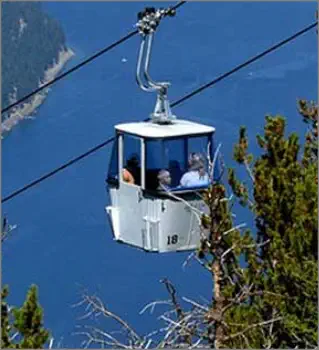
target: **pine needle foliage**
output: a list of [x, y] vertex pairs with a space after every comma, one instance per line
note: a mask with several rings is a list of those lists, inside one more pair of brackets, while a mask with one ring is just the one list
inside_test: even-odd
[[43, 326], [43, 311], [38, 301], [38, 291], [36, 285], [32, 285], [28, 291], [26, 299], [21, 308], [10, 308], [6, 301], [9, 292], [7, 286], [3, 287], [1, 298], [1, 306], [2, 310], [1, 315], [1, 325], [2, 331], [1, 344], [1, 348], [30, 349], [36, 349], [43, 348], [49, 338], [49, 332]]
[[211, 231], [210, 239], [203, 241], [198, 253], [199, 258], [204, 259], [210, 268], [214, 282], [214, 296], [208, 321], [211, 326], [211, 346], [217, 348], [313, 348], [317, 347], [318, 331], [317, 305], [318, 255], [318, 201], [318, 107], [301, 99], [298, 103], [299, 110], [309, 128], [303, 146], [300, 142], [298, 135], [293, 133], [286, 138], [285, 134], [286, 120], [280, 116], [266, 116], [264, 135], [257, 135], [257, 142], [263, 153], [254, 161], [252, 154], [248, 153], [248, 139], [245, 126], [240, 128], [238, 142], [234, 148], [234, 158], [238, 164], [245, 166], [252, 183], [251, 191], [236, 176], [234, 168], [228, 170], [228, 182], [239, 202], [253, 212], [255, 220], [255, 229], [241, 232], [235, 227], [231, 217], [231, 208], [222, 185], [216, 183], [206, 195], [206, 202], [211, 209], [210, 216], [203, 217], [203, 227]]

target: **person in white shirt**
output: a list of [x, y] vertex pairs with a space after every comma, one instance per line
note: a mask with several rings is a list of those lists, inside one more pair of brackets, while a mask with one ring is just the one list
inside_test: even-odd
[[200, 186], [209, 185], [209, 177], [206, 171], [205, 170], [205, 163], [203, 158], [200, 154], [196, 153], [192, 153], [189, 158], [189, 171], [185, 173], [182, 177], [180, 181], [180, 186], [185, 187], [195, 187]]

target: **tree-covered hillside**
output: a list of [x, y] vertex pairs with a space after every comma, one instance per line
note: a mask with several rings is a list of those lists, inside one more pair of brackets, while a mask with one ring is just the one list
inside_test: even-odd
[[65, 49], [65, 37], [61, 27], [57, 21], [51, 18], [43, 12], [42, 4], [37, 2], [15, 2], [2, 2], [2, 104], [2, 108], [6, 107], [11, 102], [24, 96], [31, 91], [38, 87], [39, 81], [43, 79], [45, 70], [58, 58], [58, 54], [61, 49]]

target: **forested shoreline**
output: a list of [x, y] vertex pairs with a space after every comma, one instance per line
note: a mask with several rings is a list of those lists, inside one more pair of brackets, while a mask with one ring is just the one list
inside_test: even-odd
[[[2, 108], [10, 105], [56, 76], [66, 63], [73, 55], [73, 51], [67, 48], [65, 36], [62, 28], [58, 21], [52, 18], [43, 11], [41, 2], [3, 2], [2, 8]], [[32, 113], [45, 98], [45, 93], [28, 100], [21, 106], [14, 108], [2, 116], [2, 124], [3, 130], [8, 130], [27, 114]], [[8, 121], [10, 118], [15, 120]]]

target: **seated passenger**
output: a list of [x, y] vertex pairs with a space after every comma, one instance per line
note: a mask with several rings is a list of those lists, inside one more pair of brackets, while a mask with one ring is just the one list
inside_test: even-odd
[[192, 187], [208, 185], [209, 183], [209, 177], [206, 171], [205, 170], [205, 163], [203, 158], [200, 154], [194, 153], [192, 153], [189, 158], [189, 171], [185, 173], [182, 177], [180, 181], [180, 186], [185, 187]]
[[209, 176], [206, 170], [205, 169], [204, 163], [203, 162], [199, 168], [198, 173], [199, 171], [199, 181], [200, 181], [202, 185], [206, 185], [207, 183], [207, 186], [210, 182]]
[[123, 173], [123, 181], [124, 181], [131, 184], [137, 184], [138, 182], [139, 176], [139, 170], [140, 172], [139, 165], [138, 156], [136, 155], [132, 155], [127, 161], [126, 166], [123, 170], [122, 175]]
[[168, 191], [170, 188], [171, 183], [171, 179], [170, 172], [164, 169], [162, 170], [160, 170], [157, 177], [159, 182], [159, 184], [157, 190], [163, 190]]

